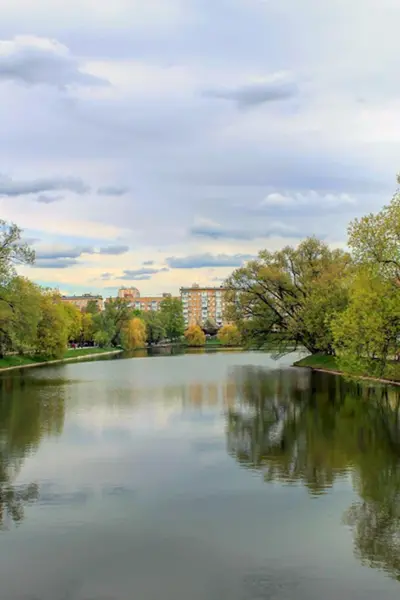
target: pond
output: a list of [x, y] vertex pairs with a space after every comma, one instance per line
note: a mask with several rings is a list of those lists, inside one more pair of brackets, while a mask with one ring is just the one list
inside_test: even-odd
[[99, 361], [5, 373], [0, 380], [0, 600], [277, 600], [398, 599], [400, 592], [400, 389], [356, 385], [342, 378], [289, 367], [296, 357], [288, 356], [277, 362], [264, 353], [219, 352]]

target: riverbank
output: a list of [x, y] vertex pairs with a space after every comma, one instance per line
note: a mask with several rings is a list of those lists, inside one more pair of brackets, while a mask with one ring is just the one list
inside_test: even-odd
[[366, 373], [347, 373], [340, 370], [336, 359], [334, 356], [317, 354], [315, 355], [310, 355], [294, 363], [292, 366], [304, 368], [309, 368], [314, 371], [334, 374], [361, 380], [393, 385], [400, 386], [400, 364], [396, 363], [393, 363], [399, 371], [389, 378], [382, 378], [370, 376]]
[[70, 349], [66, 351], [63, 358], [54, 360], [39, 356], [17, 355], [10, 355], [0, 359], [0, 372], [12, 370], [58, 364], [75, 361], [102, 357], [119, 354], [123, 352], [123, 349], [107, 348], [83, 348], [79, 349]]

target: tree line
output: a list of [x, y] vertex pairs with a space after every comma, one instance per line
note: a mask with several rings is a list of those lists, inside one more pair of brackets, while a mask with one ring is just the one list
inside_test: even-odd
[[256, 259], [235, 270], [226, 282], [227, 318], [237, 326], [242, 339], [249, 346], [261, 347], [272, 346], [279, 352], [286, 352], [301, 347], [313, 354], [336, 355], [340, 368], [345, 371], [382, 377], [395, 377], [399, 367], [395, 360], [399, 353], [400, 331], [400, 193], [396, 193], [390, 203], [377, 212], [352, 221], [348, 228], [347, 250], [333, 249], [316, 237], [308, 237], [296, 247], [288, 246], [276, 252], [262, 250]]
[[[61, 358], [65, 355], [68, 345], [108, 347], [120, 347], [128, 351], [165, 342], [185, 341], [186, 345], [195, 346], [204, 345], [206, 332], [218, 333], [216, 325], [209, 321], [202, 329], [198, 326], [189, 327], [186, 332], [181, 299], [167, 297], [161, 302], [159, 311], [141, 312], [131, 307], [128, 301], [118, 298], [106, 300], [104, 311], [100, 311], [95, 301], [89, 301], [83, 312], [74, 305], [64, 301], [59, 293], [42, 287], [17, 274], [16, 266], [34, 264], [35, 256], [34, 251], [21, 239], [22, 231], [15, 225], [0, 220], [0, 358], [12, 353], [52, 359]], [[220, 333], [227, 346], [236, 340], [229, 328]], [[238, 331], [233, 327], [233, 334]]]

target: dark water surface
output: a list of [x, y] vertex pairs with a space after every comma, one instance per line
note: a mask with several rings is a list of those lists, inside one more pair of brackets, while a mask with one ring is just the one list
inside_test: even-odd
[[0, 378], [0, 600], [338, 600], [397, 600], [400, 596], [400, 453], [399, 390], [350, 385], [340, 378], [291, 368], [292, 356], [277, 364], [264, 353], [218, 353], [81, 363], [8, 374]]

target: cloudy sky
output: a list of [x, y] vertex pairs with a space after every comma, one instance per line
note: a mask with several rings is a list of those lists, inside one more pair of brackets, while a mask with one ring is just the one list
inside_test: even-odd
[[347, 222], [353, 217], [378, 208], [392, 196], [400, 163], [400, 86], [398, 75], [400, 3], [396, 0], [151, 0], [36, 0], [33, 11], [29, 0], [0, 0], [0, 189], [1, 217], [18, 223], [37, 252], [36, 267], [21, 271], [36, 281], [74, 294], [89, 291], [112, 295], [120, 285], [137, 286], [143, 294], [173, 292], [196, 281], [216, 285], [233, 269], [262, 248], [276, 249], [313, 233], [338, 246], [345, 243]]

